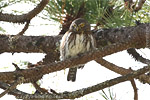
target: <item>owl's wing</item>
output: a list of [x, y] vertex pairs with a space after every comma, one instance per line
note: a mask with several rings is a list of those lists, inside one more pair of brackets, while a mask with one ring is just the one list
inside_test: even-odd
[[87, 39], [88, 40], [90, 44], [88, 45], [90, 46], [89, 50], [87, 50], [87, 51], [95, 49], [96, 49], [97, 45], [96, 46], [96, 41], [92, 33], [85, 33], [89, 35], [86, 35], [86, 39], [87, 37], [86, 41], [87, 43]]
[[92, 48], [95, 49], [97, 48], [96, 40], [95, 39], [93, 35], [94, 34], [91, 34], [91, 38]]
[[65, 52], [65, 45], [67, 37], [67, 36], [69, 32], [67, 32], [63, 35], [60, 45], [60, 60], [64, 60]]
[[65, 58], [67, 46], [66, 48], [67, 44], [68, 46], [68, 41], [70, 40], [67, 40], [71, 38], [69, 38], [72, 32], [68, 31], [67, 31], [62, 38], [60, 45], [60, 60], [64, 60], [66, 57]]

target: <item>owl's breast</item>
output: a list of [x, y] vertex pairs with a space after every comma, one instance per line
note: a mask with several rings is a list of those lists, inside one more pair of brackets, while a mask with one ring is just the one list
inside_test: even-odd
[[64, 59], [75, 56], [81, 53], [83, 53], [90, 50], [90, 48], [94, 47], [92, 46], [93, 42], [92, 44], [93, 39], [92, 35], [88, 34], [72, 34], [71, 32], [66, 36], [65, 40], [64, 51], [64, 55], [61, 55], [65, 58]]

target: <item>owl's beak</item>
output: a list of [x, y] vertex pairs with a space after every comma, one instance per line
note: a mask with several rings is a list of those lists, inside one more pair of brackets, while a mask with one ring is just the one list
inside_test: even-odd
[[79, 30], [79, 28], [77, 26], [76, 29], [77, 33]]

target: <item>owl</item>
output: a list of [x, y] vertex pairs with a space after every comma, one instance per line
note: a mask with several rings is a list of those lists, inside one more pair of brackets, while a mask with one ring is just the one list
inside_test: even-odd
[[[71, 23], [69, 30], [66, 32], [62, 38], [60, 45], [60, 60], [64, 60], [78, 55], [88, 51], [92, 50], [96, 48], [96, 44], [95, 39], [92, 34], [90, 25], [86, 20], [82, 18], [79, 18], [75, 20]], [[74, 82], [76, 79], [77, 68], [81, 68], [82, 66], [82, 69], [84, 65], [78, 65], [76, 66], [71, 67], [73, 68], [69, 68], [69, 71], [67, 76], [67, 80], [70, 81]]]

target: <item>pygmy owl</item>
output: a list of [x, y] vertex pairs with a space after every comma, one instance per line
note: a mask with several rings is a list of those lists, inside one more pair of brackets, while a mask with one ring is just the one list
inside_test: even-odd
[[[90, 25], [86, 20], [82, 18], [77, 18], [79, 19], [74, 20], [71, 24], [69, 29], [64, 35], [62, 38], [60, 46], [60, 59], [63, 60], [73, 57], [79, 54], [81, 54], [85, 52], [89, 51], [96, 48], [96, 44], [95, 39], [92, 34], [90, 27]], [[75, 66], [71, 68], [69, 68], [68, 77], [67, 75], [67, 80], [70, 81], [74, 82], [76, 80], [76, 76], [77, 68], [80, 68], [84, 65], [80, 66], [82, 65], [79, 65]]]

